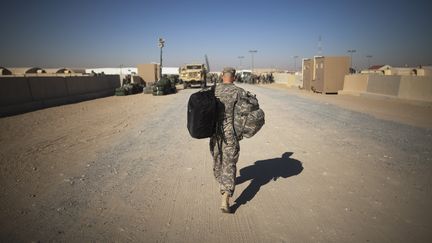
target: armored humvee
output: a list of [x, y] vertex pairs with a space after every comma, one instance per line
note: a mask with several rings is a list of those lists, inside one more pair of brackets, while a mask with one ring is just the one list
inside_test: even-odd
[[179, 70], [181, 83], [182, 82], [185, 89], [192, 86], [193, 85], [199, 85], [203, 88], [206, 87], [206, 75], [207, 71], [204, 64], [189, 64], [182, 66]]

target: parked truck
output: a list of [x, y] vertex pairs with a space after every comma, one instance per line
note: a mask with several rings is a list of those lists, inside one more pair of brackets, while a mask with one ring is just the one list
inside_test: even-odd
[[199, 85], [203, 88], [206, 87], [206, 76], [207, 70], [204, 64], [188, 64], [181, 67], [180, 68], [179, 72], [180, 76], [180, 82], [183, 82], [184, 89], [185, 89], [192, 86], [193, 85]]

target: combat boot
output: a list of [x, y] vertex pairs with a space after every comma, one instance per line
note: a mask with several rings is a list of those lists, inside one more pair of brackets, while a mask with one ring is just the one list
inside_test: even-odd
[[221, 206], [220, 208], [223, 213], [231, 213], [229, 202], [229, 197], [230, 199], [228, 192], [227, 194], [226, 192], [222, 194], [222, 199]]

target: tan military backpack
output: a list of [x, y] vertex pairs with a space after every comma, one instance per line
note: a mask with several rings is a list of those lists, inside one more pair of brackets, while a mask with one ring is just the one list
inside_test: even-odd
[[247, 91], [244, 95], [238, 95], [238, 99], [234, 108], [234, 129], [236, 133], [237, 139], [240, 140], [244, 137], [249, 138], [255, 135], [262, 127], [265, 123], [265, 117], [264, 110], [260, 109], [258, 101], [255, 95]]

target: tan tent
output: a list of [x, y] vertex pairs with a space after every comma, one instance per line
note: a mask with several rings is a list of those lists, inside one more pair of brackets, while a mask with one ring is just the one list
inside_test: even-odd
[[12, 75], [12, 73], [9, 69], [2, 67], [0, 67], [0, 75]]
[[47, 72], [43, 69], [38, 67], [22, 67], [20, 68], [10, 68], [11, 72], [14, 74], [32, 74], [45, 73]]

